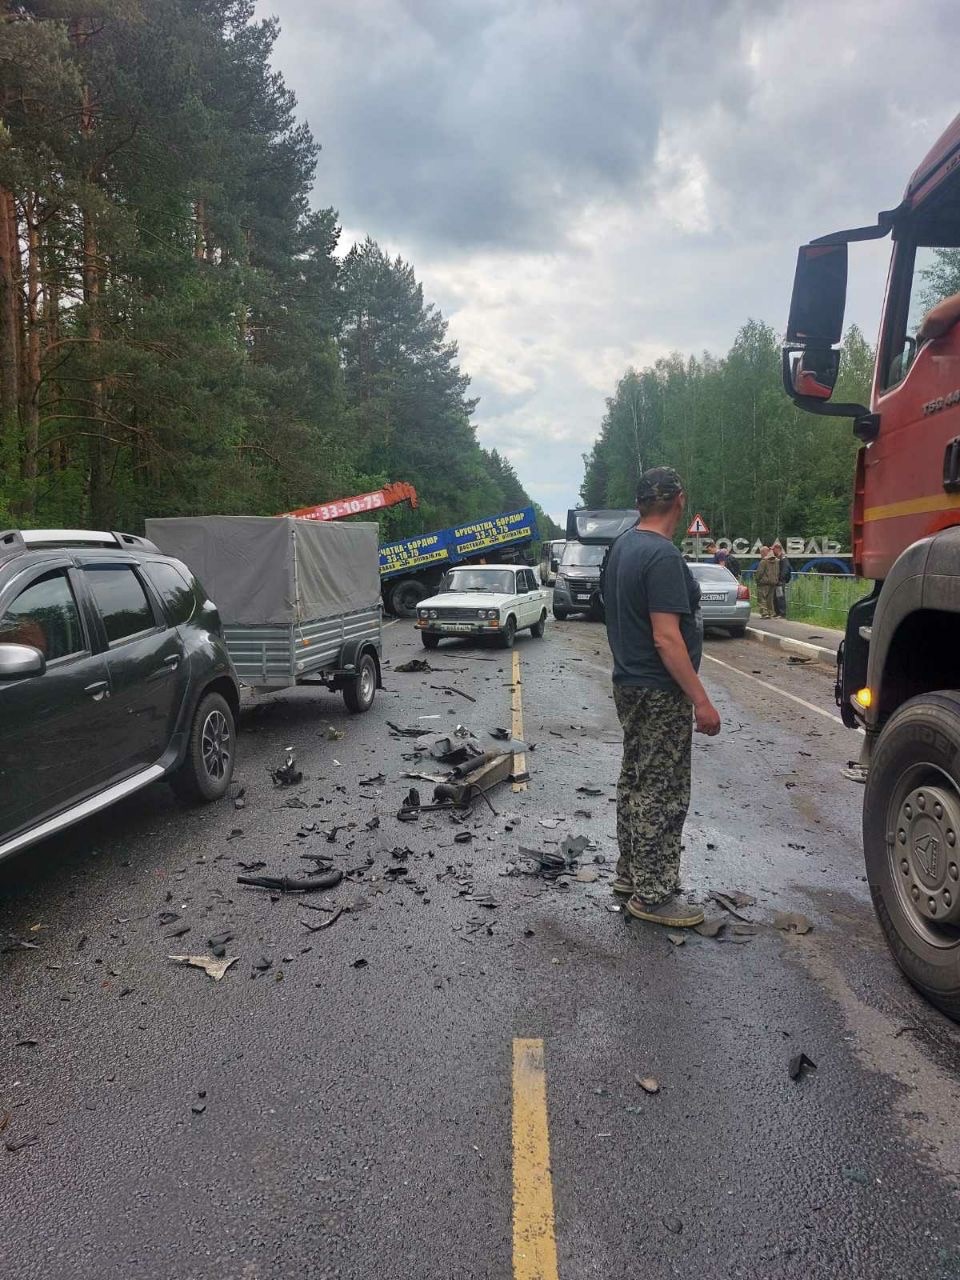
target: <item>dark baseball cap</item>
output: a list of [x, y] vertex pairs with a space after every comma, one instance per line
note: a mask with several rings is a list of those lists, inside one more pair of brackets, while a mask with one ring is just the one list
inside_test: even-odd
[[637, 503], [657, 502], [672, 499], [685, 490], [682, 480], [674, 468], [665, 466], [650, 468], [642, 474], [639, 480], [637, 490]]

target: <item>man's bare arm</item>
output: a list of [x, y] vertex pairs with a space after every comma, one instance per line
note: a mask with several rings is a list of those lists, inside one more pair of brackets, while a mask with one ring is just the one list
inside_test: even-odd
[[693, 705], [697, 730], [712, 737], [719, 732], [721, 723], [719, 714], [713, 706], [693, 666], [680, 630], [680, 616], [673, 613], [650, 613], [655, 648], [668, 672]]

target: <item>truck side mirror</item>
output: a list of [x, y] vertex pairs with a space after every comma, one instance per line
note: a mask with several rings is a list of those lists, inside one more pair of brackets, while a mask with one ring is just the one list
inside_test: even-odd
[[799, 248], [786, 337], [787, 344], [813, 345], [828, 348], [841, 341], [846, 297], [848, 252], [846, 243], [833, 244], [808, 244]]
[[791, 379], [794, 392], [798, 396], [826, 401], [832, 396], [838, 379], [841, 351], [828, 347], [809, 347], [793, 358], [791, 374]]

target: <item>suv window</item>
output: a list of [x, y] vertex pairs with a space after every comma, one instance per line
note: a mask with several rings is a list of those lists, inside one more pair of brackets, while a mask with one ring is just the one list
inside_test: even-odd
[[195, 595], [192, 587], [178, 569], [169, 563], [150, 562], [144, 565], [144, 570], [148, 579], [161, 597], [171, 622], [175, 626], [188, 622], [193, 615], [195, 607]]
[[80, 616], [68, 578], [64, 571], [54, 571], [36, 580], [24, 589], [9, 605], [0, 619], [0, 643], [17, 643], [33, 646], [41, 651], [48, 662], [66, 656], [84, 651], [86, 647]]
[[86, 566], [84, 571], [102, 617], [109, 642], [113, 643], [156, 626], [154, 614], [143, 587], [132, 568], [126, 565], [109, 565]]

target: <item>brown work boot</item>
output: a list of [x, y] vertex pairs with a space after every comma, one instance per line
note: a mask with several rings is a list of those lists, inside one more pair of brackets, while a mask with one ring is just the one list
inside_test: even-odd
[[627, 902], [626, 911], [635, 918], [674, 928], [686, 928], [693, 927], [703, 922], [705, 914], [700, 907], [688, 904], [675, 894], [655, 905], [648, 904], [635, 894]]

